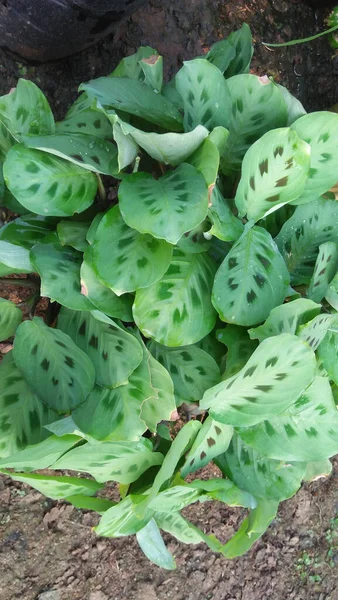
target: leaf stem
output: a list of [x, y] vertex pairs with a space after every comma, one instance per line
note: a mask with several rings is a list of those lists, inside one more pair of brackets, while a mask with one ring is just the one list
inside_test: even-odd
[[98, 191], [100, 198], [103, 203], [105, 203], [107, 198], [106, 193], [106, 191], [101, 178], [99, 174], [97, 172], [96, 175], [98, 183]]
[[338, 29], [338, 25], [336, 25], [324, 31], [309, 37], [305, 38], [303, 38], [282, 43], [272, 43], [262, 42], [263, 45], [269, 47], [283, 47], [290, 46], [302, 43], [310, 42], [321, 37], [337, 30]]

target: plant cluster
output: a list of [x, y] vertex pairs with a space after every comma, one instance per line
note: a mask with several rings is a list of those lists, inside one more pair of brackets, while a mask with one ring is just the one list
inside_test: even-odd
[[[338, 203], [330, 190], [338, 178], [338, 114], [327, 112], [308, 113], [285, 88], [264, 77], [249, 74], [252, 44], [250, 30], [247, 25], [214, 45], [203, 58], [187, 61], [169, 84], [163, 82], [162, 57], [147, 46], [122, 61], [111, 75], [80, 85], [81, 94], [62, 122], [56, 123], [45, 97], [33, 83], [21, 79], [15, 91], [0, 98], [0, 187], [4, 205], [21, 216], [0, 228], [0, 273], [2, 284], [20, 283], [31, 287], [30, 318], [23, 320], [20, 308], [4, 298], [0, 303], [0, 339], [15, 342], [0, 366], [0, 470], [16, 481], [25, 482], [49, 497], [102, 514], [96, 533], [112, 537], [136, 534], [140, 547], [155, 564], [171, 569], [175, 564], [162, 539], [160, 529], [187, 543], [205, 543], [228, 558], [244, 554], [262, 534], [276, 515], [279, 503], [295, 494], [303, 482], [331, 473], [330, 457], [338, 452], [338, 416], [336, 405], [338, 378]], [[192, 503], [213, 500], [247, 508], [249, 513], [232, 539], [225, 544], [182, 517], [181, 510]], [[204, 480], [196, 472], [213, 460], [224, 476]], [[104, 484], [113, 481], [119, 484], [120, 500], [117, 504], [104, 497]], [[49, 306], [43, 318], [35, 315], [38, 298], [49, 298]], [[56, 474], [33, 473], [48, 468]], [[75, 471], [74, 477], [58, 471]]]

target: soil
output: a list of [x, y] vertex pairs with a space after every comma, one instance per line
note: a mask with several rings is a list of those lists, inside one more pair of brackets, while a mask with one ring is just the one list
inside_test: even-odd
[[[190, 600], [338, 600], [338, 463], [336, 459], [332, 476], [325, 480], [307, 485], [292, 499], [282, 504], [278, 515], [267, 533], [245, 557], [230, 561], [212, 553], [204, 545], [184, 546], [168, 535], [163, 536], [176, 557], [177, 571], [165, 571], [149, 563], [132, 538], [113, 540], [96, 537], [92, 529], [98, 520], [94, 513], [79, 511], [67, 504], [50, 501], [31, 489], [2, 477], [0, 483], [0, 596], [1, 600]], [[281, 42], [314, 34], [323, 28], [323, 14], [297, 0], [172, 0], [166, 3], [161, 0], [150, 0], [148, 4], [122, 23], [114, 34], [81, 54], [49, 64], [34, 65], [0, 51], [0, 94], [7, 93], [21, 76], [35, 81], [45, 92], [58, 118], [62, 118], [67, 108], [76, 97], [80, 82], [110, 73], [121, 58], [132, 53], [141, 45], [151, 45], [166, 57], [166, 77], [170, 78], [185, 59], [204, 54], [212, 44], [246, 22], [251, 26], [255, 44], [254, 73], [267, 74], [290, 89], [302, 102], [308, 111], [327, 109], [338, 102], [337, 78], [338, 64], [324, 37], [310, 44], [268, 50], [261, 41]], [[237, 527], [242, 516], [241, 512], [217, 503], [190, 506], [186, 516], [209, 533], [214, 533], [225, 542]]]

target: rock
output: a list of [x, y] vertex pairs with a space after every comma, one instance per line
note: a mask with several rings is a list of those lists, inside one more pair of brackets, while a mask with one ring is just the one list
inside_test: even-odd
[[51, 591], [44, 592], [38, 596], [38, 600], [61, 600], [61, 596], [59, 591], [57, 590], [49, 590]]
[[108, 597], [103, 592], [99, 591], [95, 591], [91, 593], [90, 592], [89, 600], [108, 600]]

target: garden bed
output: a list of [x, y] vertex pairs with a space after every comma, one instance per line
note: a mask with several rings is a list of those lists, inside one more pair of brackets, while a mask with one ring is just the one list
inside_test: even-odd
[[[266, 534], [245, 557], [231, 562], [214, 555], [202, 545], [186, 547], [165, 536], [177, 560], [177, 571], [173, 573], [163, 571], [146, 560], [131, 539], [110, 540], [97, 538], [90, 528], [96, 524], [96, 517], [89, 513], [84, 514], [65, 504], [47, 501], [30, 489], [4, 479], [0, 482], [0, 568], [1, 572], [0, 595], [3, 600], [21, 599], [32, 600], [48, 590], [56, 590], [54, 596], [45, 596], [42, 600], [144, 600], [160, 600], [170, 598], [177, 600], [264, 600], [268, 598], [274, 600], [336, 600], [337, 579], [335, 573], [338, 558], [337, 543], [337, 469], [328, 481], [306, 486], [290, 501], [283, 503], [279, 516]], [[33, 66], [1, 52], [1, 71], [0, 92], [5, 93], [15, 85], [18, 77], [23, 76], [36, 82], [46, 94], [53, 108], [60, 118], [76, 96], [77, 87], [80, 82], [109, 73], [122, 57], [135, 51], [139, 45], [151, 45], [166, 57], [166, 75], [171, 75], [184, 59], [204, 53], [210, 45], [246, 21], [252, 29], [255, 42], [253, 72], [272, 76], [300, 98], [307, 110], [325, 109], [336, 103], [336, 85], [335, 64], [326, 41], [271, 51], [260, 45], [261, 40], [275, 42], [309, 35], [321, 29], [321, 16], [302, 3], [282, 0], [232, 1], [173, 0], [166, 9], [159, 0], [154, 0], [120, 26], [117, 33], [84, 53], [49, 65]], [[189, 518], [204, 529], [217, 534], [224, 542], [237, 527], [241, 516], [221, 504], [196, 504], [188, 510]]]

